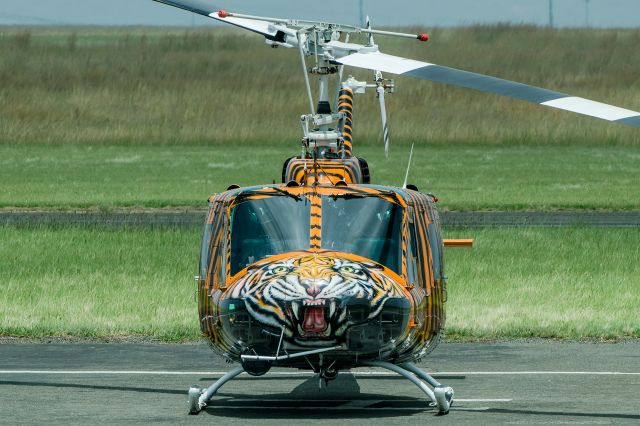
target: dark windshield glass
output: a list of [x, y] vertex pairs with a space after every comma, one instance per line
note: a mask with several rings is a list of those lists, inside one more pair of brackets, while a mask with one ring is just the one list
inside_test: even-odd
[[352, 198], [324, 196], [322, 208], [322, 248], [356, 254], [382, 264], [401, 275], [402, 208], [398, 205], [382, 199], [373, 197], [361, 198]]
[[235, 275], [239, 271], [249, 265], [265, 257], [291, 251], [308, 250], [310, 237], [310, 204], [307, 199], [303, 197], [299, 199], [285, 196], [274, 196], [266, 198], [242, 201], [231, 209], [231, 275]]

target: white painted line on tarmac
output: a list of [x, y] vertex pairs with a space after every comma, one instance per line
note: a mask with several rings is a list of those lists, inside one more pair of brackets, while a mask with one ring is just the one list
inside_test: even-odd
[[454, 398], [454, 403], [461, 402], [511, 402], [514, 400], [511, 398], [504, 398], [484, 399], [472, 399]]
[[[270, 398], [263, 400], [271, 403], [278, 402], [300, 403], [319, 402], [341, 402], [346, 400], [344, 399], [282, 399]], [[461, 402], [513, 402], [512, 398], [475, 399], [454, 398], [454, 403]], [[379, 403], [387, 402], [387, 400], [353, 399], [347, 404], [350, 406], [361, 406], [365, 404], [371, 405]], [[233, 401], [238, 403], [243, 402], [254, 402], [256, 399], [238, 398], [234, 398]], [[393, 402], [416, 402], [416, 399], [394, 399]]]
[[[133, 370], [0, 370], [0, 374], [7, 375], [14, 374], [37, 375], [51, 374], [68, 375], [168, 375], [184, 376], [182, 375], [213, 376], [224, 375], [228, 371], [155, 371]], [[459, 376], [482, 375], [486, 376], [513, 375], [583, 375], [606, 376], [640, 376], [640, 372], [614, 372], [592, 371], [535, 371], [485, 372], [464, 371], [462, 372], [439, 372], [429, 373], [435, 376]], [[358, 372], [356, 371], [351, 373], [356, 377], [377, 376], [383, 377], [390, 376], [402, 377], [397, 374], [392, 372], [376, 371], [366, 371]], [[314, 376], [314, 372], [270, 372], [267, 376], [276, 376], [301, 377]]]
[[[196, 375], [200, 376], [211, 375], [223, 375], [228, 372], [216, 372], [180, 371], [150, 371], [128, 370], [0, 370], [0, 374], [8, 375], [8, 374], [43, 375], [49, 374], [54, 375], [157, 375], [161, 376], [172, 375], [180, 376], [185, 375]], [[269, 373], [272, 375], [301, 375], [298, 373]], [[306, 375], [313, 375], [310, 373]]]
[[452, 411], [459, 411], [472, 412], [476, 412], [487, 411], [491, 409], [491, 407], [474, 407], [476, 408], [459, 407], [454, 406], [449, 409]]
[[[252, 405], [230, 406], [220, 406], [212, 405], [207, 407], [220, 408], [226, 410], [259, 410], [264, 411], [275, 410], [279, 411], [285, 409], [294, 409], [297, 411], [361, 411], [365, 410], [380, 411], [415, 411], [419, 410], [422, 411], [431, 408], [433, 407], [416, 407], [418, 406], [404, 408], [398, 407], [382, 407], [378, 408], [362, 407], [356, 407], [344, 405], [332, 407], [314, 407], [295, 405], [297, 406], [277, 406], [273, 407], [262, 405]], [[488, 408], [483, 410], [485, 411], [489, 409]]]
[[486, 376], [495, 375], [600, 375], [623, 376], [640, 376], [640, 372], [619, 372], [597, 371], [517, 371], [495, 372], [486, 371], [484, 372], [477, 372], [469, 371], [467, 372], [443, 372], [431, 373], [436, 376], [455, 375], [488, 375]]

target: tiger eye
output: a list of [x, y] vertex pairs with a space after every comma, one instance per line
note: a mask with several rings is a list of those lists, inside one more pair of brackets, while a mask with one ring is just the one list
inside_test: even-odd
[[279, 266], [273, 269], [273, 273], [279, 274], [289, 272], [289, 268], [285, 266]]
[[355, 272], [355, 269], [353, 267], [349, 266], [343, 266], [339, 268], [339, 270], [340, 272], [353, 273]]

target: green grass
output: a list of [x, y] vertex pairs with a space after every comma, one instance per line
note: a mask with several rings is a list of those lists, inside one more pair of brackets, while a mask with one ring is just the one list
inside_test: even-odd
[[[307, 110], [298, 56], [293, 49], [269, 49], [259, 36], [226, 28], [187, 30], [165, 29], [28, 29], [0, 28], [0, 143], [155, 144], [199, 144], [214, 145], [274, 143], [295, 147], [301, 135], [298, 117]], [[436, 28], [428, 45], [392, 38], [378, 38], [384, 52], [515, 80], [640, 111], [640, 67], [634, 60], [640, 40], [640, 30], [553, 29], [522, 26], [483, 26], [464, 28]], [[397, 80], [398, 92], [388, 98], [392, 142], [399, 144], [416, 143], [548, 144], [638, 145], [638, 130], [509, 99], [402, 77]], [[378, 145], [382, 135], [374, 95], [356, 97], [355, 144]], [[370, 78], [370, 72], [351, 71], [357, 78]]]
[[[168, 230], [162, 231], [79, 229], [20, 229], [0, 227], [0, 284], [0, 335], [38, 337], [51, 336], [104, 337], [139, 335], [169, 340], [194, 339], [199, 336], [194, 282], [190, 278], [196, 273], [200, 232], [196, 230]], [[474, 237], [476, 241], [475, 249], [447, 249], [446, 256], [449, 290], [447, 331], [450, 337], [458, 339], [481, 338], [550, 337], [570, 339], [640, 337], [640, 319], [637, 310], [640, 305], [640, 229], [550, 228], [445, 230], [445, 237]]]
[[448, 232], [447, 237], [467, 236], [476, 238], [476, 246], [473, 250], [451, 249], [446, 252], [450, 278], [447, 332], [453, 338], [526, 338], [535, 337], [572, 339], [591, 338], [615, 339], [622, 337], [640, 337], [640, 318], [638, 314], [640, 297], [640, 229], [611, 229], [579, 228], [537, 229], [491, 229]]
[[[247, 185], [280, 181], [282, 161], [297, 152], [293, 147], [282, 144], [269, 146], [227, 146], [223, 147], [179, 146], [0, 145], [0, 207], [33, 207], [66, 208], [95, 207], [106, 209], [120, 207], [166, 207], [170, 206], [205, 207], [207, 198], [211, 193], [224, 190], [232, 183]], [[415, 148], [409, 182], [416, 183], [423, 192], [432, 191], [440, 197], [441, 209], [458, 210], [499, 209], [507, 210], [592, 209], [640, 209], [640, 154], [635, 147], [528, 146], [420, 145]], [[382, 147], [356, 147], [356, 153], [369, 159], [373, 182], [400, 186], [404, 178], [408, 153], [406, 148], [392, 147], [389, 160], [385, 160]]]
[[3, 290], [0, 294], [0, 334], [5, 335], [36, 337], [49, 336], [68, 336], [91, 337], [141, 335], [157, 337], [168, 340], [193, 339], [198, 338], [197, 309], [194, 299], [196, 286], [191, 277], [197, 273], [199, 231], [147, 230], [121, 231], [77, 229], [39, 229], [26, 231], [0, 227], [0, 282]]

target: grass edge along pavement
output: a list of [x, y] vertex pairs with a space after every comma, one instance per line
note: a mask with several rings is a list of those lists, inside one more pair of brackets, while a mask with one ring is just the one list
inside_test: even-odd
[[[30, 338], [62, 337], [126, 339], [137, 336], [168, 341], [194, 340], [199, 338], [193, 276], [197, 268], [200, 233], [199, 229], [161, 230], [50, 229], [19, 229], [0, 226], [0, 260], [4, 266], [0, 271], [0, 279], [5, 289], [0, 295], [0, 335]], [[636, 313], [640, 302], [640, 228], [576, 228], [445, 229], [445, 238], [470, 237], [477, 239], [473, 250], [447, 249], [446, 260], [448, 277], [447, 334], [455, 340], [530, 338], [587, 339], [619, 339], [640, 337], [640, 321]]]

